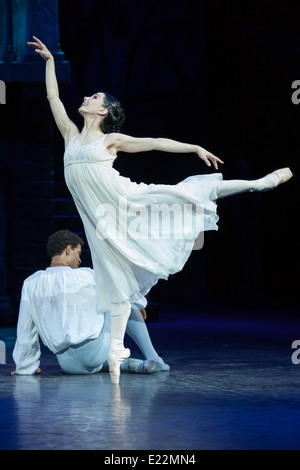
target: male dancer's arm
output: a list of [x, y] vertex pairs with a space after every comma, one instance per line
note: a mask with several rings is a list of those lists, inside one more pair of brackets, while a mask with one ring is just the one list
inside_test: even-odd
[[39, 368], [41, 355], [37, 329], [33, 321], [30, 309], [30, 299], [27, 292], [26, 284], [24, 284], [22, 290], [17, 328], [17, 338], [13, 352], [13, 358], [16, 365], [16, 370], [11, 373], [11, 375], [32, 375], [42, 373]]

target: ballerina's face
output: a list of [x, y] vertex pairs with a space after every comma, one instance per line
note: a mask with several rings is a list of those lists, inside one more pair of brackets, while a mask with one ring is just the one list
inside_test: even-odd
[[83, 103], [82, 104], [78, 110], [81, 115], [88, 114], [100, 114], [98, 115], [106, 114], [106, 108], [104, 108], [103, 103], [105, 96], [105, 94], [101, 92], [98, 92], [89, 97], [84, 97]]

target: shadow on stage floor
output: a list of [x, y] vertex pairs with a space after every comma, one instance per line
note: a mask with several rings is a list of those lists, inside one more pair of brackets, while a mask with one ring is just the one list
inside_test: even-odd
[[[300, 321], [292, 310], [272, 312], [262, 309], [222, 309], [215, 306], [214, 311], [186, 308], [162, 309], [158, 322], [149, 322], [148, 326], [154, 346], [171, 368], [169, 372], [150, 375], [122, 374], [119, 386], [111, 386], [109, 374], [104, 372], [91, 376], [69, 376], [61, 371], [54, 356], [43, 346], [41, 365], [43, 372], [41, 376], [10, 377], [10, 372], [14, 367], [11, 355], [15, 339], [15, 328], [0, 327], [0, 339], [6, 344], [6, 364], [0, 366], [0, 449], [155, 450], [183, 450], [300, 449], [299, 425], [300, 417], [300, 367], [297, 363], [297, 349], [292, 349], [292, 343], [300, 338]], [[132, 344], [127, 341], [132, 350], [132, 357], [141, 357]]]

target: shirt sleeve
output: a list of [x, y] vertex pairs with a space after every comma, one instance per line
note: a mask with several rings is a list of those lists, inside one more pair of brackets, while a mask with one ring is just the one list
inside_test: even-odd
[[22, 375], [33, 375], [37, 370], [39, 368], [41, 355], [37, 329], [33, 321], [30, 309], [30, 301], [25, 284], [24, 283], [22, 290], [17, 328], [17, 338], [13, 353], [13, 358], [16, 365], [16, 373]]

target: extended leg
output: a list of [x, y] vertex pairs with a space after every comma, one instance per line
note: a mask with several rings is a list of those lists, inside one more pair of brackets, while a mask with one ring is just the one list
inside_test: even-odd
[[293, 175], [289, 168], [285, 168], [283, 169], [274, 171], [274, 172], [269, 174], [262, 178], [255, 180], [250, 181], [244, 180], [225, 180], [221, 182], [220, 191], [218, 197], [221, 198], [245, 192], [254, 191], [265, 191], [273, 189], [279, 185], [289, 180]]

